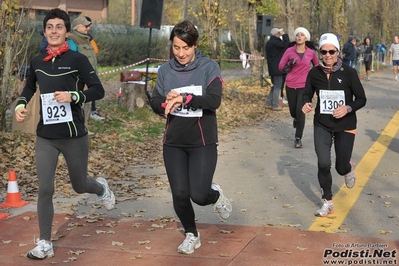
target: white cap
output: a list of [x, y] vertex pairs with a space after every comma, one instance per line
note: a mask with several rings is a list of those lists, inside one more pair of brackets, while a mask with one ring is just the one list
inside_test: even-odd
[[310, 42], [310, 34], [308, 30], [306, 28], [302, 27], [297, 27], [299, 28], [296, 28], [294, 32], [294, 36], [295, 36], [300, 32], [304, 34], [308, 42], [309, 40]]
[[271, 35], [275, 35], [280, 32], [283, 31], [283, 28], [278, 29], [280, 28], [273, 28], [271, 31]]
[[338, 40], [335, 34], [331, 33], [326, 33], [322, 35], [321, 36], [319, 42], [319, 50], [325, 44], [330, 44], [334, 45], [337, 49], [339, 52], [340, 50], [340, 45]]

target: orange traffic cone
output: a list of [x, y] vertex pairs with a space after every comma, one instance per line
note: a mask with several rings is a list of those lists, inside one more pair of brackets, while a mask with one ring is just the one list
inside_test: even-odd
[[23, 201], [21, 198], [18, 187], [15, 171], [10, 171], [9, 174], [8, 186], [7, 191], [6, 201], [4, 203], [0, 204], [0, 207], [5, 208], [19, 208], [24, 206], [28, 204], [30, 202], [28, 201]]
[[7, 213], [0, 213], [0, 220], [9, 216], [11, 214]]

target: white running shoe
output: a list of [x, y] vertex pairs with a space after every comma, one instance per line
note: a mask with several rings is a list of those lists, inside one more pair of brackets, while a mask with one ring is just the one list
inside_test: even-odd
[[196, 248], [197, 249], [201, 246], [200, 235], [198, 231], [198, 237], [195, 237], [193, 233], [186, 233], [186, 237], [182, 244], [178, 246], [178, 252], [182, 254], [192, 254]]
[[283, 97], [282, 102], [285, 106], [286, 105], [288, 104], [288, 100]]
[[332, 201], [331, 200], [329, 201], [325, 199], [323, 199], [323, 204], [321, 208], [315, 212], [315, 216], [324, 217], [325, 217], [329, 214], [333, 214], [334, 212], [334, 205]]
[[227, 220], [229, 217], [232, 211], [232, 206], [230, 202], [227, 197], [225, 197], [222, 190], [219, 185], [218, 185], [214, 183], [211, 186], [212, 189], [218, 191], [220, 195], [219, 198], [215, 204], [213, 204], [214, 208], [214, 210], [218, 212], [220, 217], [223, 219]]
[[95, 180], [98, 182], [104, 187], [104, 192], [103, 196], [98, 196], [99, 200], [101, 200], [104, 206], [107, 210], [110, 210], [114, 208], [115, 204], [115, 198], [114, 194], [110, 189], [105, 179], [101, 177], [100, 177]]
[[44, 240], [37, 239], [34, 244], [38, 245], [33, 249], [28, 252], [27, 255], [28, 258], [33, 259], [42, 260], [46, 258], [50, 258], [54, 256], [53, 246], [51, 242], [48, 242], [48, 243]]

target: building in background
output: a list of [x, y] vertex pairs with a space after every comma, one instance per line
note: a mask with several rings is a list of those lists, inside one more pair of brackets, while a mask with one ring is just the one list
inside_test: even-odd
[[43, 21], [44, 18], [47, 11], [54, 8], [59, 8], [66, 11], [68, 13], [72, 20], [82, 14], [89, 17], [96, 23], [106, 22], [108, 16], [108, 12], [109, 0], [60, 0], [56, 1], [52, 0], [36, 0], [32, 1], [27, 1], [27, 6], [30, 10], [30, 17], [38, 21]]

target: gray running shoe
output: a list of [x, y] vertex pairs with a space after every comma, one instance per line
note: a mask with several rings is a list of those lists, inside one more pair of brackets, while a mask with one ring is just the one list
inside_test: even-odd
[[106, 120], [105, 119], [105, 118], [99, 115], [98, 111], [94, 111], [90, 113], [90, 118], [100, 121]]
[[195, 237], [193, 233], [186, 233], [186, 237], [182, 244], [178, 246], [178, 252], [184, 254], [192, 254], [196, 248], [197, 249], [201, 246], [200, 235], [198, 231], [198, 237]]
[[295, 138], [294, 143], [294, 147], [297, 148], [302, 148], [303, 146], [300, 138]]
[[37, 239], [34, 244], [38, 245], [33, 249], [28, 252], [27, 255], [28, 258], [33, 259], [42, 260], [46, 258], [50, 258], [54, 256], [53, 246], [51, 242], [47, 243], [46, 242], [45, 240], [41, 240]]
[[212, 189], [218, 191], [219, 191], [220, 195], [219, 198], [215, 204], [213, 204], [214, 208], [214, 210], [218, 212], [220, 217], [223, 219], [227, 220], [229, 217], [232, 211], [232, 206], [230, 202], [227, 197], [225, 197], [222, 190], [219, 185], [218, 185], [214, 183], [211, 186]]
[[104, 187], [104, 193], [102, 196], [98, 196], [99, 200], [102, 201], [103, 204], [106, 209], [109, 210], [113, 209], [115, 205], [115, 198], [114, 194], [110, 189], [105, 179], [101, 177], [100, 177], [95, 180], [98, 182]]
[[344, 175], [345, 181], [345, 185], [346, 183], [347, 188], [353, 188], [355, 184], [356, 180], [356, 177], [354, 171], [354, 163], [351, 159], [350, 161], [351, 166], [351, 170], [348, 174]]
[[325, 199], [323, 199], [323, 204], [321, 208], [315, 212], [315, 216], [324, 217], [325, 217], [329, 214], [333, 214], [334, 212], [334, 205], [332, 201], [328, 201]]

